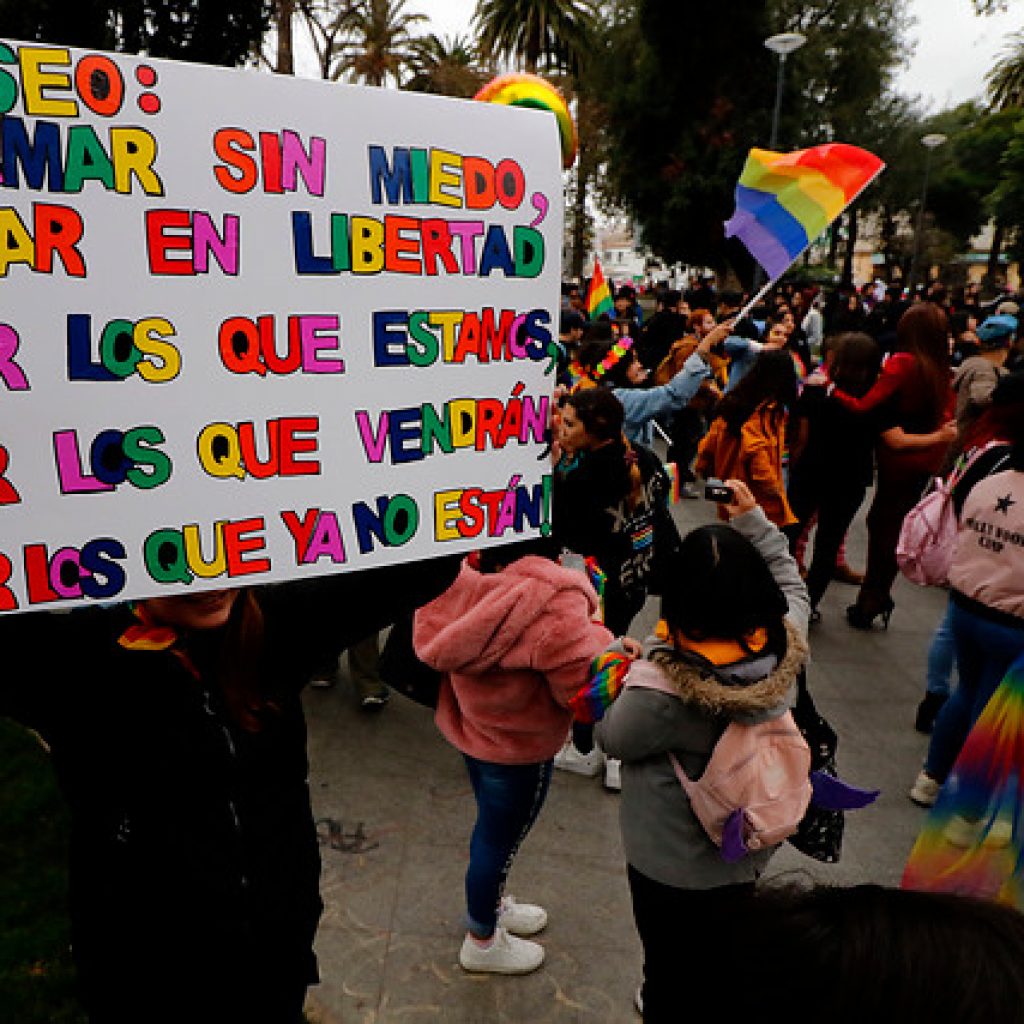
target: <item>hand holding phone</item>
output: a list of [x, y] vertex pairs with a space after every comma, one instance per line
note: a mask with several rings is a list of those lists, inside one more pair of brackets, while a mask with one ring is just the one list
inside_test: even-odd
[[735, 498], [734, 491], [720, 480], [716, 479], [710, 479], [706, 482], [705, 491], [705, 499], [723, 504], [730, 504], [734, 502]]

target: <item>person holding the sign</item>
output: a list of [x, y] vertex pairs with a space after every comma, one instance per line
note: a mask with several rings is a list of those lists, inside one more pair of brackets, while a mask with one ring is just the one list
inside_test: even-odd
[[71, 810], [71, 915], [73, 948], [83, 1000], [91, 1023], [134, 1022], [236, 1021], [299, 1024], [307, 986], [318, 981], [313, 943], [321, 910], [318, 845], [310, 805], [305, 723], [299, 694], [315, 666], [442, 591], [455, 576], [457, 558], [275, 585], [184, 594], [59, 614], [33, 613], [0, 619], [0, 640], [10, 659], [32, 658], [32, 674], [6, 673], [0, 688], [0, 712], [37, 731], [50, 748], [57, 777]]

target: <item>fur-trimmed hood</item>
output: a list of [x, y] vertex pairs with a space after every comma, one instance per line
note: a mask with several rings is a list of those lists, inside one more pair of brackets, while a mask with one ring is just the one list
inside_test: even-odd
[[[709, 715], [743, 719], [761, 719], [781, 713], [793, 705], [798, 675], [809, 659], [809, 646], [788, 618], [784, 622], [787, 634], [787, 648], [784, 657], [768, 674], [748, 684], [727, 685], [712, 675], [702, 674], [699, 668], [679, 658], [673, 647], [660, 641], [648, 648], [648, 657], [651, 663], [659, 668], [672, 684], [681, 699]], [[729, 666], [720, 666], [727, 671]]]

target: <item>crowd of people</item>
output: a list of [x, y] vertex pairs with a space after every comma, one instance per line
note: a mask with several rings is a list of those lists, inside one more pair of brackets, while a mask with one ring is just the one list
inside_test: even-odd
[[[718, 940], [778, 934], [781, 944], [764, 963], [792, 969], [783, 952], [812, 960], [811, 933], [841, 949], [883, 925], [916, 942], [932, 919], [929, 899], [801, 894], [766, 899], [755, 887], [774, 845], [727, 860], [677, 780], [701, 778], [727, 724], [779, 721], [796, 704], [823, 595], [834, 578], [860, 587], [845, 616], [854, 631], [890, 624], [900, 525], [933, 477], [968, 459], [955, 491], [960, 528], [950, 579], [949, 613], [938, 627], [917, 727], [935, 732], [912, 799], [932, 804], [977, 716], [1024, 645], [1024, 349], [1019, 306], [1009, 298], [987, 310], [968, 292], [839, 289], [829, 297], [785, 283], [748, 311], [742, 294], [717, 291], [703, 279], [686, 292], [660, 287], [653, 316], [645, 317], [631, 287], [616, 291], [614, 316], [587, 318], [579, 285], [565, 286], [556, 410], [552, 426], [552, 536], [449, 559], [297, 583], [148, 600], [65, 615], [36, 613], [0, 620], [9, 647], [40, 658], [38, 671], [0, 687], [0, 711], [37, 731], [48, 747], [72, 812], [72, 911], [74, 950], [87, 1009], [95, 1022], [132, 1020], [142, 1004], [152, 1020], [240, 1020], [295, 1024], [317, 969], [312, 945], [321, 907], [299, 690], [348, 648], [368, 646], [398, 617], [412, 616], [409, 655], [437, 676], [435, 722], [463, 757], [477, 807], [465, 880], [466, 931], [458, 956], [465, 971], [520, 975], [543, 964], [546, 909], [506, 894], [506, 878], [544, 803], [555, 766], [597, 775], [621, 793], [621, 830], [645, 977], [635, 1000], [647, 1023], [679, 1020], [679, 971], [725, 980]], [[867, 955], [840, 978], [838, 954], [806, 978], [823, 1007], [838, 991], [863, 1013], [889, 964]], [[598, 689], [607, 699], [601, 715], [580, 714], [580, 694], [593, 691], [595, 665], [644, 666], [658, 685]], [[667, 503], [673, 489], [715, 498], [721, 521], [680, 536]], [[845, 562], [844, 536], [874, 482], [863, 576]], [[994, 908], [974, 912], [975, 931], [1024, 948], [1020, 921]], [[651, 595], [661, 599], [657, 632], [642, 643], [630, 636], [637, 615]], [[956, 987], [952, 968], [928, 987], [937, 1007]], [[364, 693], [364, 706], [379, 707], [386, 698], [375, 678]], [[1001, 1013], [996, 985], [982, 1012]], [[668, 458], [654, 454], [662, 434]]]

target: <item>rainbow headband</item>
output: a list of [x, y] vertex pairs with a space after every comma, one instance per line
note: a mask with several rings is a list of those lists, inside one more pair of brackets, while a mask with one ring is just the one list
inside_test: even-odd
[[593, 370], [592, 374], [595, 379], [600, 379], [618, 363], [627, 353], [633, 345], [633, 339], [628, 336], [614, 343], [609, 351]]

